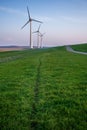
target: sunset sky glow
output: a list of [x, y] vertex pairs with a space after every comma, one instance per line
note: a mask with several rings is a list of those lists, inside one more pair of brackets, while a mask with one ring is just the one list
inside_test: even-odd
[[[28, 20], [28, 16], [26, 7], [28, 6], [30, 11], [31, 17], [35, 19], [39, 20], [43, 22], [40, 29], [41, 33], [44, 33], [45, 31], [45, 34], [43, 38], [43, 46], [56, 46], [70, 44], [87, 43], [87, 0], [0, 0], [0, 46], [8, 45], [12, 45], [25, 46], [29, 45], [29, 25], [27, 25], [22, 31], [21, 28]], [[39, 23], [32, 22], [32, 32], [37, 30]], [[33, 42], [35, 46], [37, 41], [36, 38], [36, 34], [32, 34], [33, 36]]]

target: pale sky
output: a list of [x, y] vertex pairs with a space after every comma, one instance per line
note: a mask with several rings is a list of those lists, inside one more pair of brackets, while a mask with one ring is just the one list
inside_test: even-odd
[[[41, 33], [44, 33], [45, 31], [45, 34], [43, 38], [43, 46], [56, 46], [70, 44], [87, 43], [87, 0], [0, 0], [0, 46], [7, 45], [16, 45], [20, 46], [24, 45], [25, 46], [29, 45], [29, 25], [27, 25], [22, 31], [21, 28], [28, 20], [28, 16], [26, 7], [28, 5], [30, 12], [31, 17], [37, 20], [39, 20], [43, 22], [40, 29]], [[33, 22], [32, 25], [32, 32], [36, 31], [39, 25], [39, 23]], [[33, 35], [33, 39], [32, 40], [34, 44], [35, 45], [37, 41], [36, 36], [37, 38], [36, 34], [31, 34]]]

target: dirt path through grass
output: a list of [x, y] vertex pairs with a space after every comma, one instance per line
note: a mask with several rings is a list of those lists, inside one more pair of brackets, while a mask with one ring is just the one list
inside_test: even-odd
[[31, 119], [31, 129], [33, 130], [37, 130], [38, 128], [38, 120], [36, 118], [37, 116], [36, 115], [38, 111], [38, 107], [37, 109], [39, 98], [39, 92], [40, 78], [41, 64], [41, 58], [40, 56], [38, 65], [37, 70], [36, 81], [34, 89], [34, 100], [32, 106]]

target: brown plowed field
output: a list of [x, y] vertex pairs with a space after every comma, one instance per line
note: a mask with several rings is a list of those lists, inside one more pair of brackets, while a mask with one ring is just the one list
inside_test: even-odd
[[0, 52], [9, 51], [14, 51], [19, 50], [23, 50], [23, 48], [0, 48]]

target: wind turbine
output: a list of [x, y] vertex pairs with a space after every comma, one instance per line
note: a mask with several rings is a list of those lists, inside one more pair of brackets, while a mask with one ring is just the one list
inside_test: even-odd
[[40, 34], [39, 36], [40, 32], [40, 30], [39, 32], [41, 25], [42, 24], [40, 24], [37, 31], [36, 31], [32, 33], [37, 33], [37, 47], [40, 48], [39, 39]]
[[42, 23], [41, 21], [36, 20], [32, 18], [31, 19], [30, 13], [27, 5], [27, 10], [29, 19], [23, 27], [22, 25], [22, 29], [21, 27], [22, 30], [29, 22], [30, 24], [30, 48], [33, 48], [32, 41], [32, 21]]
[[41, 39], [40, 44], [40, 48], [42, 48], [42, 44], [43, 36], [46, 34], [44, 33], [42, 34], [41, 32], [40, 35], [39, 35]]

